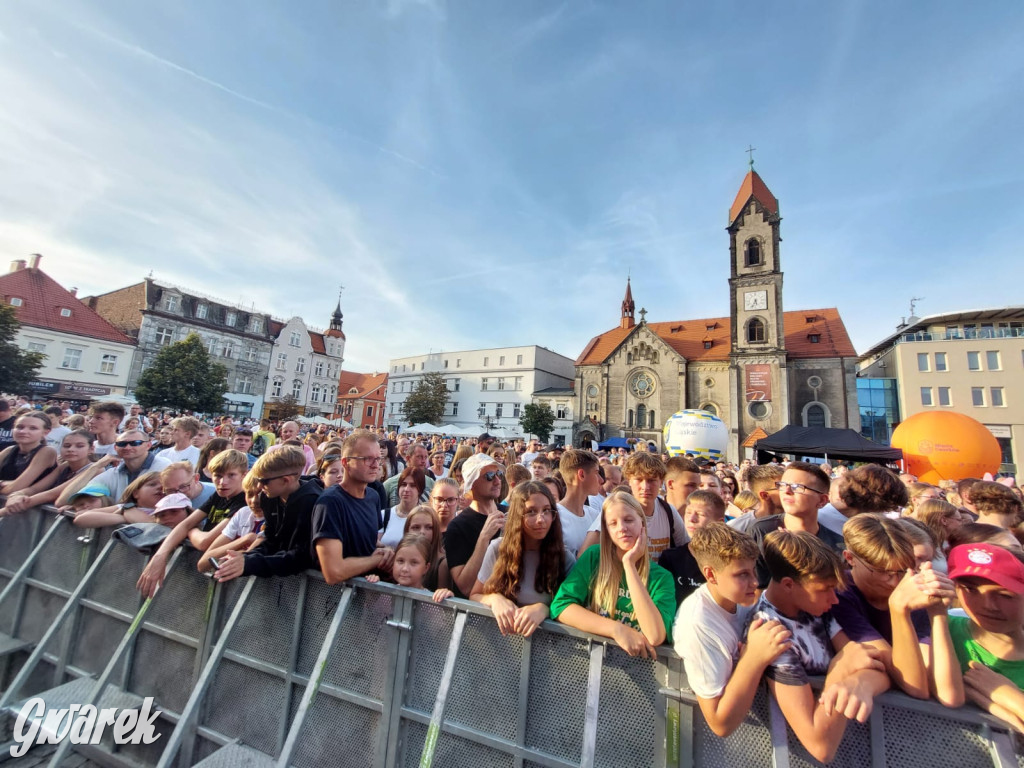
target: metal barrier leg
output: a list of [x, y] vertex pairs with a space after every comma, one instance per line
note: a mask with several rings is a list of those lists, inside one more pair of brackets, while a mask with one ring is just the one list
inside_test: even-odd
[[176, 726], [169, 738], [156, 768], [169, 768], [175, 758], [185, 732], [190, 726], [190, 721], [205, 697], [206, 691], [213, 680], [215, 673], [224, 654], [233, 629], [241, 616], [257, 583], [257, 577], [250, 575], [226, 624], [222, 629], [220, 637], [182, 711]]
[[346, 587], [336, 609], [330, 625], [316, 661], [310, 673], [310, 677], [295, 715], [277, 763], [278, 768], [287, 768], [297, 746], [309, 710], [316, 696], [328, 663], [328, 659], [351, 601], [353, 591], [352, 587]]
[[399, 632], [390, 657], [383, 699], [383, 721], [386, 725], [378, 742], [377, 751], [373, 764], [377, 768], [394, 768], [398, 760], [397, 754], [399, 735], [401, 728], [401, 712], [405, 696], [405, 688], [413, 631], [413, 620], [416, 602], [406, 597], [396, 597], [393, 606], [393, 619], [386, 621], [387, 625]]
[[582, 747], [581, 768], [593, 768], [595, 759], [601, 680], [605, 651], [605, 645], [601, 643], [594, 643], [590, 650], [590, 661]]
[[[120, 662], [126, 651], [132, 644], [137, 633], [141, 627], [155, 597], [146, 599], [138, 611], [133, 621], [119, 643], [107, 665], [99, 677], [83, 705], [95, 705], [100, 699], [109, 679]], [[49, 768], [58, 768], [72, 747], [71, 739], [64, 739], [58, 747], [49, 764]], [[173, 554], [167, 566], [165, 578], [172, 573], [183, 551], [179, 548]]]
[[[519, 695], [516, 730], [516, 743], [520, 748], [525, 748], [529, 707], [530, 666], [532, 653], [532, 640], [529, 636], [524, 638], [520, 662], [519, 687]], [[513, 762], [514, 768], [523, 768], [524, 758], [522, 754], [514, 755]]]
[[21, 566], [13, 575], [8, 583], [0, 594], [0, 605], [4, 602], [31, 570], [43, 550], [57, 531], [66, 520], [63, 516], [59, 516], [43, 537], [31, 552]]
[[1012, 733], [1004, 732], [994, 733], [986, 723], [982, 728], [983, 736], [988, 738], [992, 763], [995, 768], [1014, 768], [1018, 765], [1015, 755]]
[[420, 768], [431, 768], [443, 718], [444, 712], [453, 674], [467, 619], [467, 614], [460, 612], [457, 616], [453, 630], [431, 719], [426, 736], [420, 762]]
[[45, 652], [45, 648], [54, 635], [60, 630], [65, 620], [77, 607], [84, 593], [100, 570], [116, 544], [115, 540], [111, 539], [103, 548], [89, 570], [69, 597], [67, 601], [37, 644], [35, 648], [8, 688], [0, 698], [0, 709], [7, 707], [16, 696], [33, 671]]

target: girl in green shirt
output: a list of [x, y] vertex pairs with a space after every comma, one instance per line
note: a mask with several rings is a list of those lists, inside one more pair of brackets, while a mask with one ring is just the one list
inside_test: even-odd
[[585, 550], [562, 584], [550, 607], [551, 618], [581, 630], [612, 639], [631, 656], [656, 657], [654, 647], [669, 639], [669, 631], [675, 612], [674, 581], [669, 572], [651, 561], [648, 551], [645, 514], [642, 506], [631, 494], [621, 491], [611, 494], [603, 504], [600, 543]]

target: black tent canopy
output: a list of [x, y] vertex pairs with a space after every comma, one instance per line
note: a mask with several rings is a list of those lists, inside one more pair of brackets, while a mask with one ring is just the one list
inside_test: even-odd
[[902, 450], [881, 445], [869, 440], [853, 430], [821, 427], [806, 427], [790, 425], [769, 436], [756, 441], [755, 448], [758, 453], [758, 462], [763, 463], [761, 454], [784, 454], [842, 460], [883, 463], [897, 462], [903, 458]]

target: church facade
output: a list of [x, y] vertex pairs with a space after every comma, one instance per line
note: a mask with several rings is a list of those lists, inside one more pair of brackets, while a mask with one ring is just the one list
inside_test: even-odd
[[648, 323], [643, 309], [637, 322], [631, 285], [628, 279], [619, 325], [593, 338], [576, 360], [576, 412], [580, 417], [574, 425], [574, 445], [618, 436], [651, 442], [663, 450], [662, 427], [674, 411], [701, 408], [719, 416], [730, 429], [729, 459], [739, 460], [760, 433], [771, 434], [789, 424], [860, 428], [856, 388], [856, 353], [837, 309], [784, 310], [782, 273], [780, 255], [780, 218], [778, 202], [758, 174], [750, 169], [729, 211], [729, 315], [723, 317]]

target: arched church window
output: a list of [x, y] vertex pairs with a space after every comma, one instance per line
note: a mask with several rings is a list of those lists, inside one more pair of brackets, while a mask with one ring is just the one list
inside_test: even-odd
[[627, 423], [629, 428], [634, 428], [634, 412], [631, 408], [628, 411], [628, 416]]
[[646, 427], [647, 419], [647, 411], [644, 405], [641, 404], [637, 406], [636, 413], [636, 421], [638, 428], [642, 429]]
[[712, 403], [706, 403], [700, 407], [701, 409], [710, 413], [717, 416], [718, 414], [718, 408]]
[[655, 428], [655, 410], [650, 410], [648, 414], [649, 422], [648, 426], [650, 430]]
[[764, 264], [762, 249], [759, 241], [754, 237], [746, 241], [744, 249], [745, 251], [745, 266], [750, 267]]
[[758, 318], [754, 318], [749, 321], [747, 328], [747, 341], [752, 343], [755, 342], [764, 342], [766, 338], [765, 324]]
[[825, 413], [824, 410], [820, 404], [813, 404], [807, 409], [806, 418], [806, 427], [825, 427], [826, 423]]

